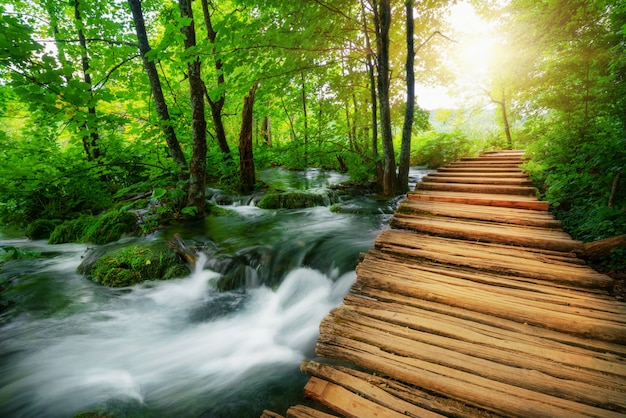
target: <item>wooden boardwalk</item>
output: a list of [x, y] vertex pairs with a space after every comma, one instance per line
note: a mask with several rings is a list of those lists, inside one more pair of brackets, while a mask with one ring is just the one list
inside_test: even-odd
[[[626, 417], [626, 306], [607, 295], [611, 279], [589, 268], [576, 255], [583, 243], [572, 240], [548, 211], [547, 203], [538, 201], [528, 179], [520, 170], [522, 152], [503, 151], [453, 163], [426, 177], [415, 192], [409, 193], [391, 220], [391, 228], [379, 234], [374, 249], [368, 252], [357, 267], [357, 280], [342, 303], [322, 321], [315, 352], [329, 361], [304, 361], [301, 370], [311, 376], [303, 393], [317, 402], [314, 407], [301, 405], [290, 407], [286, 417], [479, 417], [496, 416], [533, 417]], [[265, 411], [263, 417], [280, 417], [276, 413]]]

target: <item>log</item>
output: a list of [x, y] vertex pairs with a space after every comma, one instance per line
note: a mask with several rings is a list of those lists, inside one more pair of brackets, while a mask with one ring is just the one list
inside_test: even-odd
[[583, 247], [583, 251], [581, 255], [585, 258], [592, 261], [601, 259], [609, 256], [612, 251], [616, 249], [626, 247], [626, 234], [589, 243], [585, 243]]
[[457, 203], [475, 205], [503, 207], [527, 209], [542, 211], [548, 211], [550, 202], [540, 201], [534, 197], [518, 195], [497, 195], [474, 193], [468, 193], [420, 190], [419, 192], [413, 192], [406, 194], [409, 199], [426, 201], [443, 202]]
[[196, 253], [193, 249], [186, 245], [182, 238], [179, 234], [175, 234], [173, 238], [167, 243], [168, 247], [182, 258], [189, 264], [191, 269], [193, 270], [195, 266], [198, 257]]
[[504, 194], [528, 196], [535, 196], [537, 191], [536, 188], [528, 186], [515, 186], [505, 185], [483, 184], [451, 183], [444, 183], [428, 181], [423, 181], [417, 184], [416, 189], [419, 190], [444, 191], [451, 192], [461, 192], [487, 194]]
[[268, 410], [264, 410], [260, 418], [285, 418], [281, 415]]
[[287, 412], [287, 418], [337, 418], [337, 416], [322, 412], [306, 406], [301, 405], [297, 405], [289, 408]]

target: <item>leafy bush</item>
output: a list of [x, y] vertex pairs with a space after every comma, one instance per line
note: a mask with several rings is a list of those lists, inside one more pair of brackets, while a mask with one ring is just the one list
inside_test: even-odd
[[412, 150], [411, 163], [413, 165], [426, 166], [430, 168], [437, 168], [450, 162], [455, 161], [472, 154], [472, 144], [465, 134], [457, 131], [451, 132], [441, 132], [429, 131], [419, 135]]
[[57, 244], [71, 242], [91, 242], [100, 245], [115, 241], [121, 238], [124, 233], [133, 233], [137, 228], [137, 219], [135, 215], [131, 213], [123, 211], [111, 211], [97, 218], [92, 216], [84, 215], [76, 219], [65, 222], [57, 226], [51, 234], [48, 242], [51, 244]]
[[43, 239], [49, 238], [52, 231], [62, 222], [59, 220], [37, 219], [28, 225], [25, 232], [26, 237], [32, 240]]

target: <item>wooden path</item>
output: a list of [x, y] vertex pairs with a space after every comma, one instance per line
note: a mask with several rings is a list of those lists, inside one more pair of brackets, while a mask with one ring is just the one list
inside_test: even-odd
[[[494, 416], [535, 417], [626, 417], [626, 306], [607, 295], [611, 279], [592, 270], [576, 256], [583, 244], [571, 239], [549, 213], [547, 203], [538, 201], [526, 176], [520, 171], [522, 152], [504, 151], [455, 162], [426, 177], [415, 192], [409, 193], [391, 220], [391, 228], [379, 234], [374, 248], [365, 255], [357, 268], [357, 280], [341, 305], [331, 311], [322, 322], [315, 352], [329, 361], [304, 361], [301, 370], [311, 376], [303, 394], [319, 403], [294, 406], [287, 411], [287, 417], [479, 417]], [[262, 417], [280, 417], [267, 410]]]

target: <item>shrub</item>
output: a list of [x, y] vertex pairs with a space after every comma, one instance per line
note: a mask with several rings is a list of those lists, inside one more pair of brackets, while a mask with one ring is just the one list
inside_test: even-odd
[[28, 225], [25, 232], [26, 237], [32, 240], [43, 239], [47, 239], [55, 228], [62, 222], [60, 220], [38, 219]]

